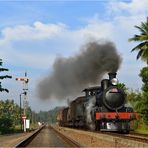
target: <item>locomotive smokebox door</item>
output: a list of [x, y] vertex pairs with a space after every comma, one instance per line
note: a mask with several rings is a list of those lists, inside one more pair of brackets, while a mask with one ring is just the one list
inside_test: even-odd
[[112, 86], [108, 88], [103, 92], [103, 102], [106, 107], [111, 110], [117, 110], [123, 107], [125, 103], [125, 94], [123, 90], [116, 88], [118, 87]]

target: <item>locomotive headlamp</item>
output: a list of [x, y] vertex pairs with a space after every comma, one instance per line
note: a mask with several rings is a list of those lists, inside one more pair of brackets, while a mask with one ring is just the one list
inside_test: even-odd
[[111, 81], [112, 85], [117, 85], [118, 83], [118, 79], [117, 78], [113, 78]]

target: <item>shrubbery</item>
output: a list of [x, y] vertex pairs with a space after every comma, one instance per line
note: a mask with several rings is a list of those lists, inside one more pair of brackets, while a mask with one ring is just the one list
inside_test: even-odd
[[13, 121], [14, 120], [7, 117], [1, 117], [0, 120], [0, 134], [4, 134], [13, 132], [14, 128]]
[[15, 125], [19, 124], [19, 106], [16, 104], [15, 104], [13, 100], [6, 100], [4, 101], [0, 101], [0, 132], [1, 134], [13, 132]]

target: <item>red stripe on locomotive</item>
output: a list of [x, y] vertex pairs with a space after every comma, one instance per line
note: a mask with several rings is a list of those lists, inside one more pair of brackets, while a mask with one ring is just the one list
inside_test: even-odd
[[96, 120], [105, 119], [118, 119], [125, 120], [138, 119], [139, 117], [137, 113], [122, 112], [117, 112], [119, 113], [115, 112], [96, 112]]

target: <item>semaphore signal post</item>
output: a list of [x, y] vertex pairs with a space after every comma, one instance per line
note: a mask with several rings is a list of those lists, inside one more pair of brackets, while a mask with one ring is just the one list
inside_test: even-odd
[[[25, 133], [26, 131], [26, 120], [27, 116], [26, 118], [26, 112], [28, 104], [27, 97], [28, 85], [29, 79], [27, 77], [27, 72], [25, 72], [25, 77], [20, 77], [16, 78], [16, 81], [22, 81], [23, 83], [23, 93], [20, 94], [20, 120], [24, 119], [23, 120], [23, 126], [24, 124], [23, 128]], [[23, 103], [24, 111], [22, 116], [21, 109], [21, 94], [24, 94], [24, 98]]]

